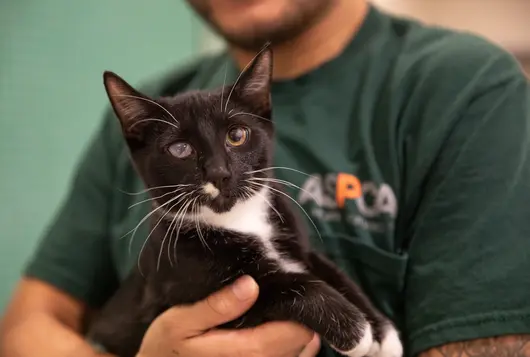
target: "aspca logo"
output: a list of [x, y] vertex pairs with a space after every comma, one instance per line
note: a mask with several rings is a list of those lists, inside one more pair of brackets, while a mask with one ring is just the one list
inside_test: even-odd
[[343, 173], [331, 173], [323, 175], [312, 175], [306, 179], [299, 192], [298, 202], [311, 210], [307, 211], [316, 219], [328, 222], [338, 222], [344, 219], [350, 224], [374, 231], [383, 231], [391, 229], [388, 222], [392, 223], [397, 215], [397, 203], [395, 195], [391, 187], [385, 183], [379, 184], [369, 181], [361, 182], [359, 178], [351, 174]]

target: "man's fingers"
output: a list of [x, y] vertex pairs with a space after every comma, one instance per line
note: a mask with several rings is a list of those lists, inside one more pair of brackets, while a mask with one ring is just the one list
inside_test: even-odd
[[[189, 339], [183, 344], [183, 349], [191, 351], [196, 351], [200, 350], [203, 354], [197, 357], [205, 357], [230, 356], [237, 357], [278, 355], [287, 356], [297, 356], [303, 350], [305, 354], [303, 357], [315, 357], [309, 353], [315, 349], [313, 338], [314, 333], [302, 326], [294, 323], [286, 322], [271, 322], [259, 326], [255, 328], [236, 330], [214, 330], [193, 338]], [[313, 344], [307, 353], [305, 348], [310, 342]]]
[[194, 336], [214, 327], [235, 319], [244, 313], [253, 305], [257, 298], [259, 293], [259, 289], [257, 283], [249, 276], [243, 276], [235, 282], [219, 291], [212, 294], [205, 299], [190, 306], [173, 308], [167, 311], [164, 319], [172, 322], [173, 327], [178, 329], [178, 337], [187, 338]]
[[317, 356], [317, 355], [320, 350], [321, 346], [321, 342], [319, 336], [315, 333], [312, 340], [306, 346], [299, 356], [300, 357], [313, 357]]
[[314, 332], [299, 324], [292, 322], [269, 322], [252, 329], [247, 330], [244, 332], [248, 333], [248, 338], [252, 340], [257, 345], [265, 349], [271, 348], [271, 346], [289, 346], [294, 351], [302, 351], [305, 347], [313, 339]]

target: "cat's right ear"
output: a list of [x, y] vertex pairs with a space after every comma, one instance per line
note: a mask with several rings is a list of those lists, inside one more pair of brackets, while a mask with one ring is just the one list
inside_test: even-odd
[[243, 70], [239, 80], [235, 83], [234, 88], [239, 97], [249, 103], [258, 111], [270, 111], [271, 103], [271, 88], [273, 65], [273, 53], [268, 42], [258, 53], [249, 64], [247, 68]]
[[120, 122], [123, 130], [126, 136], [137, 137], [141, 134], [140, 127], [140, 121], [148, 117], [148, 103], [153, 101], [152, 100], [136, 90], [124, 80], [116, 74], [106, 70], [103, 75], [104, 85], [109, 99], [114, 111]]

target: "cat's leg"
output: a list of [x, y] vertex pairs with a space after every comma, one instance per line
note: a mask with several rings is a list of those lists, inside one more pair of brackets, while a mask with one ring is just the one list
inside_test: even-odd
[[374, 344], [368, 356], [373, 357], [401, 357], [403, 354], [403, 349], [399, 334], [394, 325], [375, 308], [360, 288], [329, 260], [323, 256], [315, 252], [311, 252], [309, 257], [312, 273], [329, 284], [363, 312], [372, 326], [374, 334]]
[[300, 323], [317, 333], [338, 352], [345, 356], [354, 357], [363, 357], [368, 353], [373, 343], [372, 330], [370, 325], [362, 313], [339, 293], [321, 280], [307, 274], [275, 274], [257, 282], [260, 286], [260, 295], [254, 306], [241, 318], [222, 327], [235, 327], [240, 328], [256, 326], [268, 321], [288, 320]]
[[90, 322], [86, 336], [87, 340], [97, 346], [103, 347], [107, 352], [120, 357], [132, 357], [136, 356], [145, 332], [150, 324], [161, 311], [163, 307], [157, 303], [156, 299], [149, 299], [149, 295], [153, 295], [146, 286], [145, 281], [135, 269], [122, 284], [115, 294], [111, 297], [97, 316]]

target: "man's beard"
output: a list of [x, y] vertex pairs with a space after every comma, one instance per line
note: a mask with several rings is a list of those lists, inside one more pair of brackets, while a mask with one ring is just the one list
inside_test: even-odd
[[249, 51], [259, 51], [265, 43], [270, 42], [274, 47], [290, 41], [296, 38], [309, 28], [320, 21], [330, 10], [334, 1], [326, 0], [292, 0], [288, 10], [273, 24], [248, 24], [244, 30], [236, 32], [224, 30], [212, 17], [211, 10], [208, 5], [196, 0], [188, 0], [189, 3], [214, 31], [224, 39], [231, 45]]

